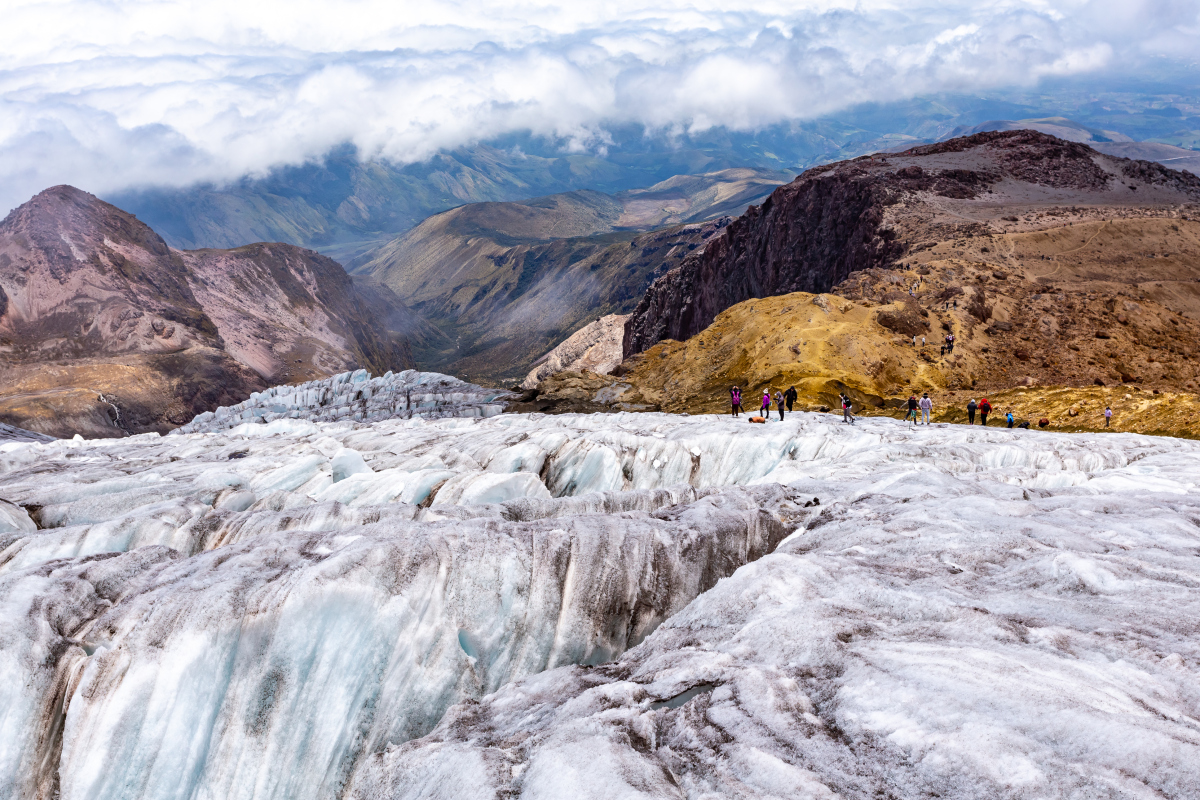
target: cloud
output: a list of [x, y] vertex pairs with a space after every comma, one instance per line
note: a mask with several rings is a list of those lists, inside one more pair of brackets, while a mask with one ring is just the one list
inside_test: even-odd
[[199, 180], [224, 181], [315, 158], [349, 140], [367, 155], [403, 162], [420, 161], [438, 151], [523, 129], [561, 141], [565, 150], [604, 146], [606, 124], [639, 123], [657, 131], [700, 131], [716, 125], [742, 130], [832, 113], [859, 102], [895, 100], [942, 91], [980, 91], [1033, 84], [1042, 77], [1084, 74], [1154, 58], [1192, 60], [1200, 13], [1189, 0], [1000, 0], [996, 2], [741, 2], [737, 0], [678, 2], [376, 2], [130, 0], [68, 0], [9, 3], [0, 37], [0, 208], [10, 208], [46, 186], [66, 181], [100, 193], [141, 185], [185, 185]]

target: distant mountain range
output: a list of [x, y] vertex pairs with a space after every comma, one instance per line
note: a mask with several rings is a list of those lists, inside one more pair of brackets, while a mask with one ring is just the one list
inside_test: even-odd
[[[1036, 129], [1076, 141], [1072, 126], [1101, 133], [1082, 142], [1150, 141], [1182, 147], [1200, 147], [1200, 119], [1155, 86], [1104, 86], [1011, 94], [998, 98], [941, 96], [859, 106], [836, 116], [742, 133], [720, 127], [670, 136], [631, 125], [608, 126], [604, 145], [586, 153], [565, 151], [556, 143], [520, 133], [445, 152], [421, 163], [398, 165], [374, 159], [345, 145], [308, 164], [276, 168], [265, 177], [247, 178], [229, 184], [125, 191], [103, 198], [141, 218], [176, 248], [229, 248], [256, 241], [280, 241], [316, 249], [342, 263], [354, 261], [434, 214], [468, 203], [519, 200], [584, 189], [613, 194], [652, 185], [676, 176], [742, 168], [797, 174], [810, 167], [874, 152], [901, 150], [997, 126], [1033, 121]], [[1042, 125], [1065, 118], [1072, 120], [1057, 133]]]

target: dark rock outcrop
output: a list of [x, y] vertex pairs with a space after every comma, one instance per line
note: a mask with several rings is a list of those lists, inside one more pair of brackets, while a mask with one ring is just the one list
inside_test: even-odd
[[876, 321], [883, 327], [907, 337], [921, 336], [930, 330], [930, 323], [923, 317], [920, 305], [911, 298], [906, 298], [899, 307], [881, 309], [876, 315]]
[[[654, 282], [625, 325], [624, 356], [641, 352], [664, 338], [683, 340], [706, 328], [720, 311], [746, 299], [798, 291], [825, 292], [852, 271], [889, 263], [903, 253], [903, 246], [883, 224], [883, 210], [889, 202], [890, 188], [854, 170], [811, 170], [792, 183], [776, 190], [761, 206], [751, 207], [708, 245], [701, 255], [689, 258]], [[896, 181], [926, 183], [929, 176], [897, 177]]]

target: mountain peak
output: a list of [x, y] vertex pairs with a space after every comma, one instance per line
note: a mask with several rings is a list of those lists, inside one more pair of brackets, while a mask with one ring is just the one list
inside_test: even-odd
[[78, 254], [103, 246], [131, 247], [146, 251], [154, 257], [165, 257], [171, 251], [165, 241], [149, 227], [132, 215], [74, 186], [63, 184], [46, 189], [12, 211], [0, 224], [0, 236], [13, 235], [25, 243], [28, 248], [42, 251], [62, 268], [70, 269], [72, 262], [79, 261]]

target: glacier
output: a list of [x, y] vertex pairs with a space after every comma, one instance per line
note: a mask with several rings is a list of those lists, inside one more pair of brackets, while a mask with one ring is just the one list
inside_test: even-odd
[[0, 443], [0, 795], [17, 798], [1106, 797], [1200, 797], [1200, 444], [1131, 434], [1070, 434], [865, 419], [850, 427], [830, 415], [798, 414], [760, 426], [725, 417], [656, 414], [530, 415], [485, 412], [497, 398], [445, 391], [419, 414], [304, 412], [309, 395], [286, 403], [269, 396], [165, 437]]
[[228, 430], [246, 423], [269, 423], [278, 419], [300, 419], [317, 422], [344, 420], [366, 422], [397, 418], [489, 417], [501, 413], [513, 395], [508, 392], [478, 386], [448, 375], [407, 370], [373, 377], [365, 368], [299, 384], [276, 386], [254, 393], [244, 402], [203, 413], [171, 433], [175, 434]]

